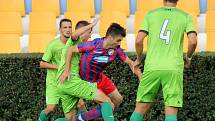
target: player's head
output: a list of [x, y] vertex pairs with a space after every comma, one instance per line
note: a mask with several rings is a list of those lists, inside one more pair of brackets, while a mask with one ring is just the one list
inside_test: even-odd
[[178, 3], [177, 2], [179, 1], [177, 0], [164, 0], [164, 2]]
[[[90, 24], [88, 21], [83, 20], [79, 21], [76, 25], [75, 30], [76, 30], [82, 27], [86, 26]], [[81, 35], [81, 36], [84, 42], [85, 41], [86, 41], [91, 37], [92, 29], [91, 29], [87, 31]]]
[[112, 23], [109, 27], [106, 33], [106, 37], [105, 37], [108, 41], [107, 40], [108, 44], [112, 47], [110, 48], [114, 48], [118, 46], [119, 46], [122, 40], [126, 35], [126, 31], [123, 27], [116, 23]]
[[60, 26], [60, 30], [61, 36], [65, 36], [63, 37], [68, 38], [71, 36], [72, 30], [72, 21], [69, 19], [64, 18], [64, 19], [61, 20], [59, 26]]

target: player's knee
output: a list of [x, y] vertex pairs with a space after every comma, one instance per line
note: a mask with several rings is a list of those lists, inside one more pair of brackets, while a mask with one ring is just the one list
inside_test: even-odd
[[54, 112], [55, 110], [55, 106], [47, 106], [46, 110], [47, 110], [48, 113]]
[[123, 99], [123, 98], [120, 94], [118, 101], [119, 99], [119, 103], [122, 103]]
[[123, 99], [123, 97], [121, 95], [116, 98], [115, 99], [114, 101], [113, 101], [116, 107], [117, 107], [122, 103]]
[[78, 109], [85, 109], [85, 103], [83, 102], [79, 102], [77, 106]]

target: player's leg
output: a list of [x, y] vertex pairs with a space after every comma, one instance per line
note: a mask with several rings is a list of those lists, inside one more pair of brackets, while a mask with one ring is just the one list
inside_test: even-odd
[[145, 72], [144, 72], [138, 88], [137, 94], [137, 98], [136, 101], [137, 101], [136, 105], [135, 110], [132, 114], [130, 118], [130, 121], [142, 121], [144, 119], [144, 115], [148, 112], [151, 106], [151, 103], [153, 103], [158, 91], [159, 91], [160, 85], [161, 85], [160, 82], [159, 78], [156, 72], [154, 71], [147, 71]]
[[114, 104], [115, 106], [116, 107], [120, 107], [118, 106], [122, 103], [123, 99], [122, 95], [121, 95], [114, 84], [111, 80], [112, 79], [109, 79], [106, 75], [102, 73], [100, 80], [99, 79], [97, 87], [107, 95], [108, 95], [108, 96]]
[[165, 121], [177, 121], [177, 116], [178, 108], [182, 107], [183, 101], [183, 72], [181, 71], [161, 71], [162, 75], [161, 81], [163, 93], [165, 105], [165, 117], [166, 115]]
[[79, 101], [77, 105], [77, 108], [78, 112], [77, 113], [79, 114], [87, 111], [84, 100], [83, 99], [79, 99]]
[[63, 111], [65, 115], [65, 118], [59, 118], [55, 121], [76, 121], [76, 112], [77, 114], [76, 107], [79, 100], [79, 98], [69, 95], [66, 94], [62, 92], [61, 95], [61, 99]]
[[45, 109], [41, 111], [39, 117], [38, 121], [46, 121], [47, 119], [48, 114], [53, 113], [55, 108], [55, 105], [58, 104], [59, 100], [59, 94], [56, 86], [55, 86], [51, 84], [47, 84], [46, 87], [46, 103], [47, 105]]
[[110, 98], [106, 96], [103, 92], [97, 89], [97, 85], [96, 83], [92, 83], [85, 81], [84, 81], [77, 77], [71, 77], [71, 80], [69, 81], [66, 80], [63, 85], [59, 85], [59, 89], [60, 87], [67, 95], [71, 95], [72, 96], [77, 97], [88, 100], [93, 100], [97, 101], [102, 102], [101, 107], [101, 111], [103, 118], [107, 121], [112, 121], [114, 120], [112, 108], [113, 108], [113, 104], [110, 99]]

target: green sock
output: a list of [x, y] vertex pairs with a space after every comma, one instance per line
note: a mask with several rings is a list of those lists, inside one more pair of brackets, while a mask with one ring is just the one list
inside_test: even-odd
[[165, 121], [177, 121], [177, 116], [175, 115], [168, 115], [165, 117]]
[[144, 116], [137, 112], [133, 112], [131, 118], [130, 116], [130, 121], [142, 121], [144, 118]]
[[40, 113], [38, 121], [47, 121], [47, 117], [44, 111], [45, 110], [41, 111], [41, 113]]
[[54, 121], [68, 121], [67, 118], [59, 118]]
[[77, 114], [81, 114], [85, 112], [86, 111], [80, 110], [78, 108], [78, 110]]
[[113, 110], [112, 111], [112, 106], [110, 102], [105, 102], [101, 104], [101, 108], [102, 116], [103, 117], [105, 121], [114, 121]]

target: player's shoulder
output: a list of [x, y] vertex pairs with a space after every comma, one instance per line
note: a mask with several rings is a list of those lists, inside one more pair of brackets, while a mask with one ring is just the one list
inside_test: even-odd
[[54, 46], [60, 43], [60, 37], [56, 37], [50, 41], [48, 45], [50, 46]]
[[176, 11], [177, 13], [182, 15], [186, 17], [190, 15], [190, 14], [180, 9], [176, 8]]
[[97, 45], [101, 44], [103, 41], [103, 39], [101, 38], [95, 38], [92, 42], [92, 44]]

